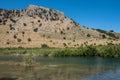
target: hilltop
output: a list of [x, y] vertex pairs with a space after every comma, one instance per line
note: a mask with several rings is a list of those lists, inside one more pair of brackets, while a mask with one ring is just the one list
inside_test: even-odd
[[86, 45], [91, 45], [89, 44], [96, 45], [105, 45], [110, 43], [115, 44], [120, 44], [119, 35], [114, 32], [109, 32], [99, 29], [91, 29], [84, 26], [81, 26], [75, 22], [75, 21], [70, 18], [69, 18], [62, 12], [48, 8], [45, 8], [40, 6], [30, 5], [27, 9], [23, 10], [12, 10], [0, 9], [0, 47], [40, 47], [44, 44], [45, 44], [50, 47], [61, 47], [59, 48], [68, 47], [78, 47]]

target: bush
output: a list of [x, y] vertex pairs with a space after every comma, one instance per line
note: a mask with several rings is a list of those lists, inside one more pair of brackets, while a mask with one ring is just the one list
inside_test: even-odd
[[43, 34], [43, 37], [45, 37], [45, 34]]
[[103, 33], [102, 38], [106, 38], [106, 37]]
[[66, 37], [63, 37], [64, 40], [66, 40]]
[[85, 47], [79, 48], [80, 50], [79, 49], [79, 54], [83, 56], [98, 56], [98, 52], [96, 48], [94, 46], [90, 45], [91, 46], [87, 46]]
[[10, 19], [13, 23], [17, 23], [15, 22], [17, 21], [11, 18]]
[[87, 33], [87, 37], [90, 37], [92, 35], [88, 34]]
[[66, 47], [68, 45], [65, 43], [63, 43], [63, 46]]
[[[116, 37], [114, 33], [111, 33], [115, 31], [111, 30], [109, 31], [111, 32], [104, 31], [106, 30], [97, 29], [96, 30], [109, 36], [113, 38], [118, 39], [118, 37]], [[103, 37], [104, 37], [104, 36], [103, 35]]]
[[14, 39], [18, 38], [16, 37], [18, 36], [14, 35]]
[[46, 44], [42, 44], [41, 47], [42, 48], [48, 48], [50, 47]]
[[21, 39], [17, 39], [18, 43], [19, 42], [23, 41]]
[[2, 23], [2, 20], [0, 18], [0, 23]]
[[10, 30], [15, 30], [15, 29], [10, 23]]
[[105, 57], [120, 57], [120, 46], [112, 45], [108, 45], [106, 46], [101, 49], [101, 53], [100, 56]]
[[31, 42], [31, 38], [28, 38], [28, 42]]
[[34, 32], [37, 32], [38, 30], [38, 28], [36, 28], [35, 27]]
[[24, 30], [22, 33], [23, 34], [25, 34]]
[[7, 42], [5, 43], [9, 45], [10, 43], [11, 42]]
[[62, 31], [59, 32], [62, 34], [64, 34], [64, 32]]
[[69, 26], [68, 28], [67, 26], [67, 30], [70, 30]]
[[58, 57], [62, 57], [60, 56], [65, 57], [70, 56], [74, 56], [74, 55], [73, 51], [67, 48], [62, 50], [56, 50], [58, 51], [54, 52], [53, 56]]
[[25, 26], [27, 26], [27, 24], [25, 23], [22, 24]]
[[37, 21], [40, 22], [40, 20]]
[[9, 31], [6, 31], [7, 34], [9, 34]]
[[110, 30], [109, 32], [114, 32], [114, 30]]

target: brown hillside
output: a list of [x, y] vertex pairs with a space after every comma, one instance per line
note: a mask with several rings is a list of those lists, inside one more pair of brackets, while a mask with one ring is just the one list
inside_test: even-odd
[[69, 18], [65, 16], [62, 12], [47, 8], [31, 5], [26, 9], [24, 10], [10, 10], [0, 9], [0, 47], [41, 47], [42, 44], [46, 44], [51, 47], [79, 47], [83, 45], [94, 44], [92, 45], [106, 44], [112, 41], [115, 44], [119, 43], [119, 40], [112, 40], [113, 38], [107, 34], [99, 32], [99, 31], [83, 27], [78, 25], [76, 22]]

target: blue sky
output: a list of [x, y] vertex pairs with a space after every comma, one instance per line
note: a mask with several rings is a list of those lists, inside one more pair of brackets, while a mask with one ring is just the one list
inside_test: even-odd
[[70, 17], [71, 18], [81, 25], [82, 25], [92, 28], [98, 28], [108, 30], [113, 30], [117, 32], [120, 32], [120, 0], [0, 0], [1, 1], [0, 4], [0, 8], [11, 9], [24, 9], [28, 7], [28, 5], [32, 4], [40, 6], [42, 6], [50, 8], [64, 12], [66, 16]]

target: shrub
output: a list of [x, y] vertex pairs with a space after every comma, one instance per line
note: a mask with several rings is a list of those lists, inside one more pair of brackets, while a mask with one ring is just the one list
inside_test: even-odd
[[80, 48], [80, 53], [84, 55], [82, 56], [97, 56], [98, 55], [98, 51], [97, 50], [94, 46], [90, 45], [91, 46], [85, 46], [87, 47]]
[[115, 56], [119, 57], [120, 55], [120, 46], [112, 45], [108, 45], [106, 46], [103, 48], [102, 48], [101, 52], [102, 50], [101, 55], [101, 56], [106, 57], [117, 57]]
[[6, 31], [7, 34], [9, 34], [9, 31]]
[[111, 42], [109, 43], [106, 44], [108, 45], [115, 45]]
[[45, 34], [43, 34], [43, 37], [45, 37]]
[[51, 38], [49, 35], [47, 38]]
[[66, 40], [66, 37], [63, 37], [64, 40]]
[[18, 36], [14, 35], [14, 39], [18, 38], [16, 37]]
[[114, 30], [110, 30], [109, 32], [114, 32]]
[[96, 30], [109, 36], [116, 39], [119, 37], [116, 37], [114, 33], [111, 33], [115, 31], [111, 30], [109, 31], [111, 32], [104, 31], [106, 30], [96, 29]]
[[42, 48], [48, 48], [50, 47], [46, 44], [42, 44], [41, 47]]
[[28, 42], [31, 42], [32, 41], [31, 38], [28, 38]]
[[23, 34], [25, 34], [24, 30], [22, 33]]
[[27, 26], [27, 24], [25, 23], [22, 24], [25, 26]]
[[102, 38], [106, 38], [105, 33], [104, 35], [103, 33]]
[[42, 23], [40, 23], [39, 26], [40, 28], [42, 25]]
[[75, 39], [72, 41], [75, 42]]
[[2, 23], [2, 20], [0, 18], [0, 23]]
[[15, 29], [10, 23], [10, 30], [15, 30]]
[[34, 32], [37, 32], [38, 30], [38, 28], [36, 28], [35, 27]]
[[95, 29], [98, 31], [102, 33], [108, 33], [104, 30], [100, 29]]
[[64, 48], [66, 49], [60, 49], [54, 52], [53, 55], [53, 56], [58, 57], [63, 56], [61, 57], [74, 56], [77, 54], [73, 52], [74, 51], [68, 48]]
[[40, 22], [40, 20], [37, 21]]
[[10, 42], [6, 42], [6, 44], [10, 44]]
[[64, 34], [64, 32], [62, 31], [59, 33]]
[[52, 42], [52, 40], [49, 41]]
[[87, 37], [90, 37], [92, 35], [88, 34], [87, 33]]
[[69, 26], [68, 28], [67, 26], [67, 30], [70, 30]]
[[63, 46], [66, 47], [68, 45], [65, 43], [63, 43]]
[[17, 23], [16, 22], [14, 19], [10, 18], [10, 19], [13, 23]]
[[18, 43], [19, 42], [23, 41], [21, 39], [17, 39]]
[[107, 32], [108, 35], [114, 38], [118, 39], [118, 37], [116, 37], [114, 33], [109, 32], [108, 34]]

